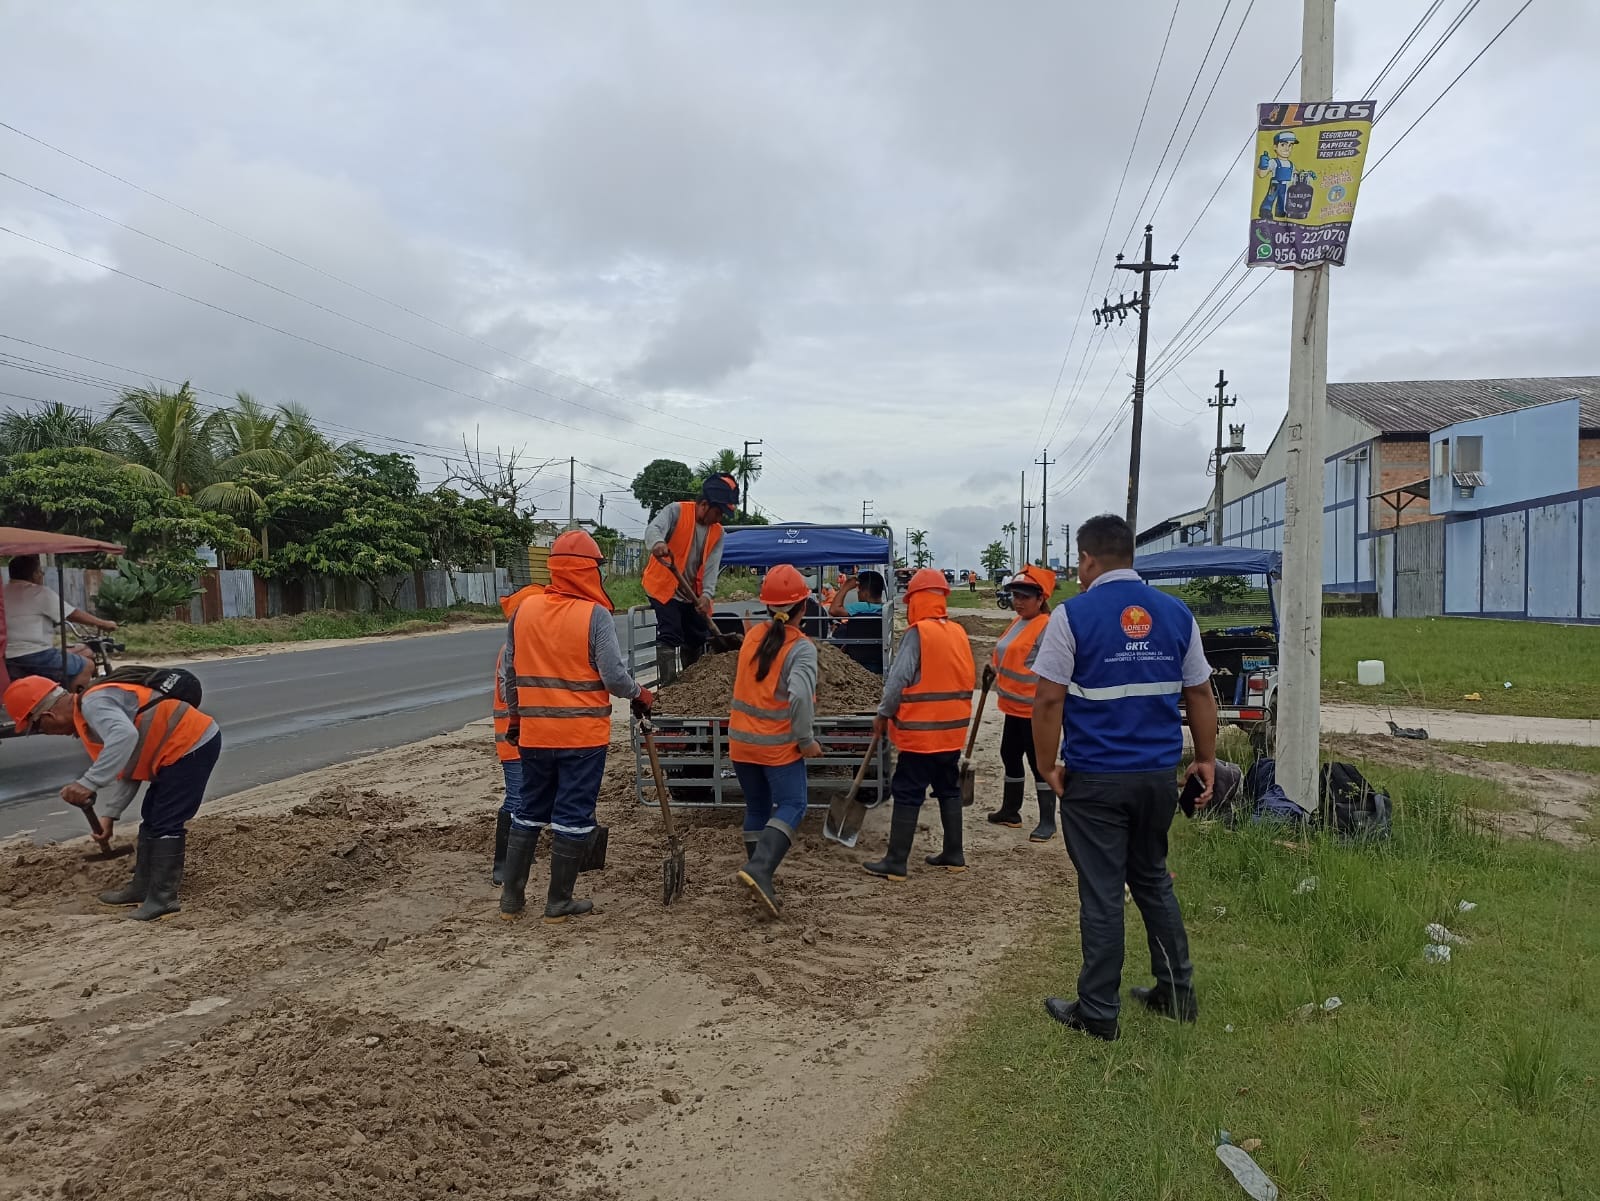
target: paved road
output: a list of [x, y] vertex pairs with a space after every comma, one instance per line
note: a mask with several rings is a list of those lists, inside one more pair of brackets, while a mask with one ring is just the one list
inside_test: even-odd
[[[503, 627], [495, 625], [455, 633], [204, 662], [191, 667], [204, 684], [205, 708], [222, 726], [225, 749], [208, 794], [221, 795], [446, 732], [488, 715], [490, 676]], [[0, 838], [26, 832], [41, 840], [84, 833], [83, 817], [60, 802], [56, 791], [80, 772], [87, 759], [76, 739], [33, 737], [0, 741]]]

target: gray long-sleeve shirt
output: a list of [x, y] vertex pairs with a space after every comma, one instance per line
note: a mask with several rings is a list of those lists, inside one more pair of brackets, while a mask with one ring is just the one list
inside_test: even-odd
[[803, 638], [796, 643], [784, 662], [776, 691], [777, 699], [787, 701], [788, 715], [795, 744], [802, 747], [814, 740], [815, 697], [818, 678], [818, 655], [816, 645], [808, 639]]
[[[705, 551], [710, 528], [695, 521], [687, 563], [678, 562], [678, 569], [692, 582], [704, 562], [704, 574], [701, 584], [701, 596], [714, 597], [720, 571], [723, 543], [720, 539], [708, 556]], [[673, 503], [662, 509], [648, 525], [645, 534], [646, 548], [652, 548], [661, 543], [668, 542], [675, 531], [682, 511], [682, 503]]]
[[879, 717], [892, 717], [897, 713], [901, 703], [904, 691], [920, 682], [921, 673], [920, 652], [920, 634], [916, 626], [912, 626], [904, 634], [897, 648], [884, 682], [884, 692], [877, 711]]
[[[139, 781], [120, 779], [121, 774], [129, 765], [140, 738], [134, 719], [140, 702], [135, 694], [123, 688], [100, 688], [87, 691], [80, 700], [80, 711], [96, 741], [102, 743], [102, 751], [78, 780], [78, 784], [96, 794], [97, 812], [112, 820], [120, 819], [139, 789]], [[196, 748], [214, 738], [219, 730], [213, 721], [205, 733], [196, 744]]]
[[[592, 611], [588, 641], [589, 660], [605, 684], [611, 695], [628, 700], [637, 699], [641, 690], [639, 684], [631, 677], [617, 638], [612, 614], [596, 604]], [[513, 719], [518, 715], [517, 694], [515, 684], [515, 634], [517, 618], [526, 610], [519, 608], [507, 624], [506, 652], [501, 661], [501, 691]]]

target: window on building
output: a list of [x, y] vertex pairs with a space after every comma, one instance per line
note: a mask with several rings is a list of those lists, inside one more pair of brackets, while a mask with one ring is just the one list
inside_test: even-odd
[[1479, 472], [1483, 471], [1482, 460], [1482, 436], [1458, 436], [1454, 441], [1454, 471], [1459, 472]]
[[1434, 469], [1433, 474], [1435, 478], [1443, 478], [1449, 476], [1451, 469], [1451, 451], [1449, 439], [1442, 439], [1434, 443]]

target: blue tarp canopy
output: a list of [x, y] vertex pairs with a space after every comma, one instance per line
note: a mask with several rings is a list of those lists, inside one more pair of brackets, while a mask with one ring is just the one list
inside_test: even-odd
[[1197, 545], [1164, 550], [1136, 556], [1133, 567], [1144, 579], [1149, 580], [1222, 576], [1281, 576], [1281, 552], [1234, 546]]
[[803, 567], [888, 564], [891, 560], [890, 545], [887, 539], [850, 528], [796, 524], [785, 526], [725, 527], [722, 560], [724, 566], [766, 567], [782, 563]]

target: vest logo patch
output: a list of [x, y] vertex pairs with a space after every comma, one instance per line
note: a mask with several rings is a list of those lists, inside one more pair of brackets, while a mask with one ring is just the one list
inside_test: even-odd
[[1143, 606], [1132, 605], [1124, 608], [1120, 616], [1121, 629], [1129, 639], [1143, 639], [1148, 637], [1154, 623], [1150, 614]]

